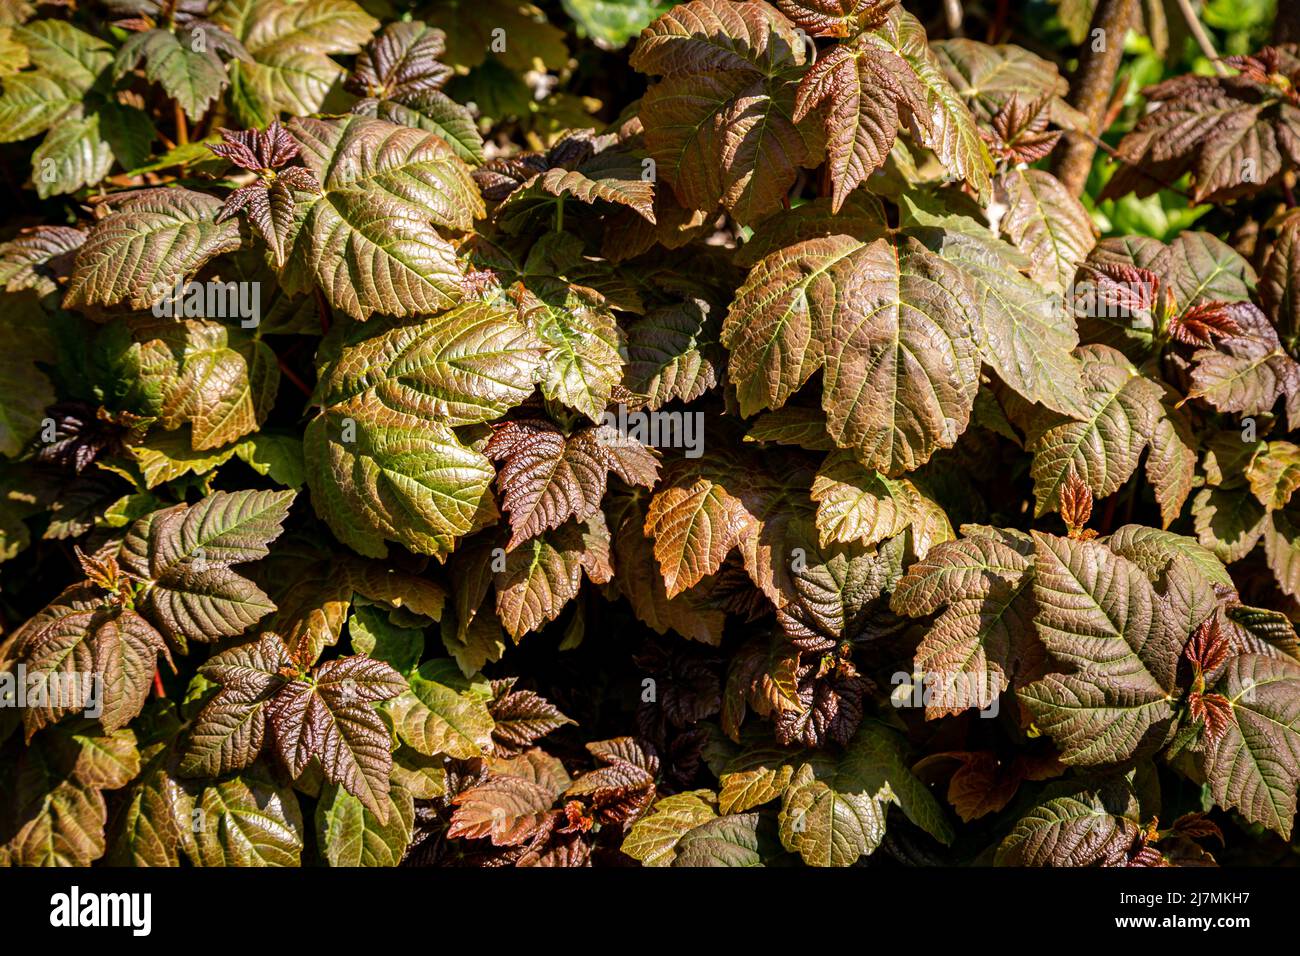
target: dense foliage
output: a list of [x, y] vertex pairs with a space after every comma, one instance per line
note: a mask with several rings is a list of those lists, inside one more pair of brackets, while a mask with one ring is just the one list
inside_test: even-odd
[[[566, 0], [539, 8], [521, 0], [133, 0], [51, 5], [0, 1], [0, 152], [13, 198], [0, 252], [0, 863], [152, 865], [1193, 865], [1288, 860], [1300, 777], [1300, 446], [1289, 435], [1300, 423], [1300, 52], [1271, 31], [1270, 3], [1207, 2], [1201, 14], [1225, 57], [1211, 61], [1160, 2], [1142, 3], [1126, 37], [1088, 29], [1097, 3], [953, 5], [893, 0]], [[1067, 79], [1083, 46], [1126, 44], [1098, 156], [1083, 196], [1051, 173], [1053, 152], [1090, 126]]]

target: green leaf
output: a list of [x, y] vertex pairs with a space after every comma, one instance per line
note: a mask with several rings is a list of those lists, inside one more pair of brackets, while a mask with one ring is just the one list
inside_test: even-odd
[[107, 863], [116, 866], [178, 867], [183, 847], [192, 845], [194, 820], [194, 795], [169, 771], [170, 752], [163, 743], [153, 746], [153, 755], [141, 774], [131, 786], [110, 827], [110, 837]]
[[438, 136], [381, 120], [352, 116], [332, 120], [293, 119], [288, 127], [301, 144], [303, 161], [321, 183], [322, 193], [299, 202], [294, 209], [300, 220], [284, 288], [290, 293], [307, 291], [314, 282], [332, 306], [362, 321], [376, 311], [398, 317], [439, 312], [461, 300], [460, 274], [452, 247], [435, 228], [469, 229], [475, 217], [484, 215], [484, 207], [464, 161]]
[[266, 768], [258, 766], [247, 772], [211, 783], [204, 787], [196, 801], [200, 824], [196, 829], [196, 845], [190, 860], [197, 866], [239, 866], [276, 867], [300, 865], [304, 838], [304, 823], [296, 794], [291, 787], [275, 784]]
[[1192, 508], [1198, 540], [1222, 562], [1230, 563], [1242, 559], [1254, 549], [1266, 529], [1268, 515], [1254, 496], [1243, 490], [1227, 490], [1216, 487], [1206, 487], [1199, 490], [1193, 498]]
[[400, 673], [404, 674], [414, 670], [423, 654], [425, 644], [423, 632], [420, 628], [399, 627], [391, 622], [387, 611], [376, 605], [357, 605], [347, 622], [351, 646], [356, 652], [387, 663]]
[[595, 423], [601, 420], [615, 387], [622, 380], [626, 342], [625, 334], [600, 295], [572, 286], [559, 295], [532, 296], [521, 310], [526, 323], [545, 348], [543, 368], [540, 383], [544, 396], [583, 413]]
[[[982, 360], [1023, 398], [1064, 414], [1076, 414], [1084, 404], [1081, 364], [1071, 352], [1079, 341], [1074, 325], [1057, 296], [1047, 294], [1046, 288], [1012, 268], [1015, 258], [1013, 249], [967, 219], [922, 215], [920, 227], [913, 227], [913, 233], [967, 276], [976, 298], [972, 313], [977, 316]], [[953, 227], [939, 232], [926, 227], [930, 220]], [[905, 213], [916, 208], [904, 197]]]
[[363, 867], [395, 867], [400, 863], [412, 836], [414, 824], [414, 806], [411, 794], [401, 787], [393, 786], [388, 795], [387, 823], [382, 822], [358, 799], [340, 787], [331, 785], [324, 790], [316, 810], [316, 825], [318, 845], [330, 866]]
[[1158, 594], [1141, 568], [1097, 542], [1052, 537], [1035, 532], [1034, 594], [1040, 610], [1034, 622], [1039, 636], [1054, 658], [1072, 668], [1069, 674], [1052, 674], [1020, 690], [1019, 695], [1038, 726], [1054, 738], [1064, 763], [1087, 765], [1118, 762], [1163, 743], [1170, 730], [1174, 714], [1176, 665], [1188, 632], [1181, 630], [1169, 596]]
[[45, 410], [55, 399], [54, 389], [48, 378], [37, 366], [36, 362], [47, 362], [54, 358], [53, 343], [41, 321], [41, 315], [32, 295], [17, 296], [7, 295], [0, 319], [0, 331], [7, 345], [0, 355], [0, 386], [6, 399], [0, 406], [0, 454], [15, 458], [37, 432], [46, 415]]
[[483, 302], [470, 302], [443, 313], [405, 320], [385, 318], [354, 326], [337, 355], [322, 367], [316, 397], [326, 407], [362, 403], [375, 413], [388, 412], [431, 419], [452, 427], [494, 420], [532, 394], [540, 372], [545, 345], [510, 310]]
[[205, 45], [202, 50], [196, 50], [193, 43], [166, 29], [153, 29], [131, 35], [116, 54], [115, 75], [118, 81], [144, 61], [146, 80], [162, 86], [163, 90], [184, 109], [185, 113], [192, 122], [198, 121], [227, 84], [226, 68], [216, 50]]
[[578, 27], [581, 33], [589, 37], [602, 48], [611, 50], [623, 47], [670, 5], [662, 0], [562, 0], [565, 11]]
[[964, 179], [980, 198], [987, 197], [991, 191], [991, 175], [994, 165], [974, 120], [962, 97], [948, 80], [938, 57], [929, 46], [924, 28], [918, 20], [900, 7], [895, 7], [883, 25], [866, 34], [866, 39], [898, 54], [914, 74], [924, 93], [925, 109], [912, 112], [911, 125], [912, 136], [924, 146], [932, 150], [951, 174]]
[[1124, 862], [1140, 831], [1136, 798], [1124, 782], [1113, 782], [1094, 789], [1084, 789], [1047, 799], [1021, 818], [1000, 845], [995, 858], [998, 865], [1023, 866], [1069, 866], [1114, 865]]
[[1296, 794], [1300, 781], [1300, 666], [1292, 660], [1245, 654], [1230, 661], [1217, 689], [1231, 704], [1233, 719], [1228, 723], [1222, 740], [1204, 749], [1203, 764], [1216, 802], [1222, 806], [1240, 810], [1247, 820], [1261, 824], [1289, 840], [1296, 811]]
[[96, 185], [107, 175], [114, 162], [114, 154], [109, 144], [101, 134], [101, 114], [96, 113], [86, 117], [61, 120], [50, 132], [32, 155], [33, 180], [40, 198], [76, 192], [83, 187]]
[[24, 748], [16, 767], [6, 766], [7, 783], [13, 788], [6, 798], [6, 842], [2, 847], [5, 857], [20, 866], [88, 866], [106, 852], [104, 829], [107, 813], [103, 790], [123, 788], [141, 769], [135, 734], [128, 729], [105, 735], [83, 725], [77, 728], [48, 733], [34, 746]]
[[751, 867], [763, 865], [763, 855], [760, 849], [760, 815], [756, 813], [721, 817], [702, 823], [685, 833], [677, 843], [678, 852], [671, 865], [685, 867]]
[[1049, 411], [1035, 414], [1026, 433], [1026, 449], [1034, 455], [1032, 469], [1037, 516], [1059, 507], [1061, 490], [1072, 471], [1085, 483], [1096, 499], [1107, 497], [1119, 489], [1137, 468], [1142, 453], [1151, 440], [1161, 416], [1162, 387], [1137, 371], [1121, 354], [1104, 345], [1086, 345], [1075, 351], [1083, 365], [1084, 404], [1079, 421]]
[[214, 12], [212, 19], [240, 40], [254, 62], [231, 65], [232, 102], [243, 126], [262, 127], [282, 113], [302, 116], [317, 113], [322, 107], [330, 90], [345, 73], [329, 54], [356, 54], [379, 25], [376, 21], [352, 0], [313, 0], [309, 3], [290, 0], [229, 0]]
[[452, 660], [441, 659], [426, 662], [408, 677], [409, 690], [388, 704], [399, 737], [412, 748], [426, 755], [445, 754], [456, 759], [467, 759], [478, 756], [491, 747], [492, 717], [487, 707], [490, 691], [485, 684], [472, 684], [463, 677]]
[[214, 219], [221, 206], [221, 201], [209, 195], [178, 187], [153, 189], [131, 195], [117, 204], [117, 209], [95, 224], [81, 247], [63, 304], [67, 308], [110, 306], [125, 301], [134, 309], [150, 308], [179, 283], [217, 255], [240, 248], [239, 227], [233, 220], [215, 224]]
[[678, 794], [659, 800], [650, 812], [639, 818], [625, 837], [621, 847], [623, 853], [639, 861], [643, 866], [654, 867], [670, 866], [679, 855], [678, 846], [685, 835], [696, 827], [718, 818], [715, 806], [716, 798], [711, 791], [697, 790]]
[[723, 342], [731, 350], [730, 371], [736, 383], [743, 415], [780, 406], [824, 363], [822, 406], [827, 415], [827, 430], [839, 447], [852, 449], [861, 463], [892, 478], [920, 466], [939, 449], [952, 446], [967, 425], [978, 384], [978, 350], [971, 289], [962, 273], [911, 238], [895, 245], [884, 239], [868, 243], [843, 235], [803, 241], [766, 257], [755, 266], [739, 292], [723, 326]]
[[489, 488], [495, 472], [485, 455], [462, 444], [450, 427], [426, 418], [380, 407], [373, 400], [355, 399], [329, 408], [308, 424], [303, 445], [314, 508], [340, 541], [367, 557], [385, 557], [385, 540], [395, 541], [413, 551], [444, 558], [455, 546], [455, 539], [475, 529], [481, 516], [494, 517]]
[[1051, 174], [1038, 169], [1009, 170], [997, 183], [1005, 193], [1008, 208], [1000, 221], [1000, 229], [1032, 262], [1031, 275], [1048, 291], [1064, 294], [1072, 286], [1078, 266], [1087, 256], [1095, 244], [1092, 220], [1080, 202]]
[[42, 19], [13, 28], [12, 37], [26, 48], [31, 69], [5, 77], [0, 102], [0, 142], [15, 142], [52, 128], [64, 117], [79, 118], [84, 96], [111, 64], [113, 57], [110, 45], [62, 20]]
[[866, 721], [837, 763], [827, 766], [807, 762], [798, 767], [784, 792], [779, 818], [781, 840], [788, 850], [799, 853], [806, 864], [817, 866], [848, 866], [874, 851], [884, 837], [888, 804], [899, 804], [909, 818], [943, 842], [950, 842], [954, 836], [949, 823], [927, 788], [910, 773], [895, 733], [872, 721]]

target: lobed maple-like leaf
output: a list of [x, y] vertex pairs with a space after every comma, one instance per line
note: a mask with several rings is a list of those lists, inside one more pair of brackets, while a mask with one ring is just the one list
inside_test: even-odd
[[288, 774], [299, 778], [314, 760], [325, 778], [359, 799], [382, 825], [390, 820], [389, 777], [392, 765], [391, 733], [372, 705], [396, 696], [406, 690], [406, 681], [384, 662], [361, 656], [339, 658], [323, 663], [307, 676], [292, 662], [280, 636], [266, 631], [258, 640], [218, 654], [204, 669], [210, 678], [222, 685], [222, 690], [197, 714], [181, 770], [188, 774], [220, 773], [247, 767], [259, 756], [267, 735]]
[[725, 360], [718, 341], [720, 324], [716, 308], [702, 300], [694, 299], [650, 311], [627, 328], [627, 363], [623, 384], [634, 391], [647, 396], [649, 409], [659, 409], [672, 400], [689, 402], [701, 397], [720, 382]]
[[643, 31], [629, 62], [638, 71], [662, 77], [644, 96], [638, 109], [648, 148], [660, 175], [672, 186], [684, 207], [709, 211], [721, 203], [742, 223], [752, 223], [780, 206], [800, 167], [815, 165], [822, 150], [820, 138], [808, 125], [793, 121], [795, 89], [805, 62], [806, 50], [788, 19], [768, 4], [728, 0], [693, 0], [664, 14]]
[[454, 305], [461, 299], [460, 276], [452, 248], [435, 227], [465, 231], [485, 210], [465, 162], [438, 136], [381, 120], [354, 115], [332, 120], [293, 119], [288, 128], [299, 143], [304, 164], [321, 185], [321, 196], [297, 203], [295, 216], [300, 222], [292, 241], [285, 283], [288, 292], [306, 291], [313, 283], [321, 289], [331, 305], [362, 321], [376, 311], [397, 317], [441, 311]]
[[115, 54], [114, 75], [119, 79], [143, 64], [146, 80], [157, 84], [182, 107], [191, 121], [197, 121], [205, 115], [213, 102], [229, 83], [224, 58], [251, 61], [249, 55], [237, 38], [222, 26], [206, 20], [189, 20], [178, 32], [172, 29], [156, 28], [133, 33]]
[[697, 790], [660, 798], [650, 812], [639, 818], [621, 844], [621, 852], [637, 860], [644, 866], [655, 867], [670, 866], [682, 856], [681, 841], [689, 833], [702, 825], [718, 818], [715, 807], [716, 797], [711, 791]]
[[1165, 183], [1190, 172], [1193, 182], [1192, 197], [1195, 202], [1221, 202], [1252, 194], [1269, 187], [1300, 162], [1300, 140], [1296, 125], [1300, 120], [1300, 105], [1295, 100], [1294, 86], [1300, 67], [1293, 49], [1266, 47], [1253, 57], [1235, 59], [1245, 70], [1224, 76], [1178, 76], [1143, 90], [1150, 109], [1119, 145], [1120, 168], [1104, 189], [1101, 198], [1111, 198], [1133, 193], [1141, 197], [1153, 194]]
[[[273, 351], [257, 337], [218, 321], [147, 316], [127, 320], [131, 338], [139, 344], [140, 378], [150, 397], [138, 407], [152, 415], [164, 429], [178, 430], [188, 426], [189, 447], [197, 453], [223, 449], [257, 429], [271, 411], [279, 385], [281, 373]], [[140, 445], [159, 451], [168, 450], [167, 439], [154, 432], [150, 441], [136, 442], [132, 453], [141, 458]], [[157, 485], [146, 460], [144, 468], [149, 486]]]
[[493, 846], [515, 846], [534, 836], [544, 823], [553, 803], [570, 784], [570, 777], [559, 761], [536, 748], [515, 757], [494, 760], [489, 764], [487, 780], [457, 795], [449, 835], [475, 839], [489, 838]]
[[493, 721], [492, 733], [494, 749], [500, 753], [516, 753], [527, 749], [539, 739], [567, 724], [575, 723], [546, 699], [532, 691], [514, 688], [515, 678], [493, 682], [493, 699], [488, 705]]
[[182, 647], [187, 640], [212, 641], [219, 637], [238, 635], [275, 608], [267, 596], [252, 582], [230, 567], [266, 556], [268, 544], [281, 534], [281, 525], [294, 498], [293, 492], [218, 492], [193, 505], [179, 505], [144, 516], [129, 528], [122, 547], [121, 559], [124, 570], [147, 583], [140, 605], [164, 634]]
[[1071, 473], [1084, 482], [1095, 498], [1105, 498], [1117, 490], [1137, 468], [1142, 452], [1151, 441], [1162, 412], [1160, 401], [1163, 393], [1160, 385], [1141, 374], [1117, 352], [1104, 345], [1087, 345], [1075, 350], [1083, 366], [1084, 413], [1077, 419], [1050, 412], [1035, 413], [1026, 436], [1026, 447], [1034, 456], [1030, 474], [1034, 477], [1036, 513], [1041, 514], [1060, 504], [1060, 493]]
[[863, 41], [836, 45], [813, 63], [799, 84], [793, 120], [800, 123], [815, 106], [822, 105], [829, 170], [833, 182], [832, 209], [837, 213], [851, 192], [882, 166], [892, 147], [901, 116], [914, 128], [928, 127], [930, 120], [926, 111], [925, 92], [916, 75], [897, 53], [873, 43]]
[[688, 639], [716, 645], [721, 641], [725, 613], [709, 605], [706, 583], [669, 598], [663, 574], [655, 556], [654, 541], [645, 534], [645, 503], [629, 498], [625, 510], [611, 514], [609, 519], [613, 538], [613, 555], [617, 571], [615, 583], [641, 621], [658, 633], [663, 634], [670, 630]]
[[1037, 725], [1053, 737], [1066, 764], [1092, 764], [1117, 762], [1162, 743], [1173, 723], [1177, 659], [1191, 626], [1179, 624], [1179, 596], [1172, 588], [1163, 594], [1156, 591], [1141, 568], [1095, 541], [1055, 538], [1035, 532], [1034, 595], [1039, 609], [1034, 621], [1037, 633], [1054, 658], [1072, 668], [1068, 674], [1051, 674], [1018, 692]]
[[989, 45], [965, 37], [933, 41], [932, 46], [947, 77], [980, 122], [989, 123], [1014, 99], [1029, 103], [1039, 100], [1045, 101], [1047, 118], [1055, 125], [1067, 129], [1077, 128], [1083, 124], [1082, 116], [1065, 101], [1070, 85], [1055, 63], [1014, 44]]
[[1300, 391], [1300, 366], [1283, 349], [1276, 331], [1263, 313], [1251, 303], [1222, 304], [1216, 311], [1224, 317], [1215, 327], [1218, 340], [1211, 343], [1213, 347], [1200, 349], [1194, 354], [1189, 397], [1202, 398], [1218, 410], [1253, 415], [1268, 412], [1282, 395], [1290, 396]]
[[314, 0], [311, 4], [282, 0], [229, 0], [216, 9], [211, 20], [234, 35], [242, 44], [252, 61], [233, 64], [230, 71], [231, 101], [237, 116], [244, 127], [264, 127], [285, 112], [301, 117], [320, 111], [332, 86], [344, 76], [344, 70], [330, 55], [358, 53], [379, 24], [353, 0]]
[[925, 713], [931, 719], [971, 708], [989, 708], [1008, 687], [1021, 685], [1041, 673], [1044, 655], [1031, 627], [1038, 610], [1031, 544], [1024, 536], [966, 526], [964, 538], [938, 544], [899, 581], [890, 600], [894, 611], [914, 617], [931, 615], [943, 608], [915, 651], [915, 671], [930, 678]]
[[217, 779], [203, 786], [195, 800], [195, 811], [201, 813], [206, 825], [195, 834], [193, 849], [187, 851], [196, 866], [300, 866], [306, 830], [297, 797], [291, 786], [277, 781], [268, 767], [258, 764], [241, 773]]
[[497, 479], [502, 495], [501, 505], [509, 514], [513, 534], [506, 548], [511, 549], [542, 531], [557, 528], [571, 517], [583, 522], [599, 510], [610, 470], [630, 485], [653, 486], [658, 476], [658, 463], [645, 445], [607, 425], [584, 427], [567, 434], [547, 419], [517, 419], [498, 426], [485, 449], [486, 456], [502, 464]]
[[415, 811], [412, 794], [396, 784], [389, 789], [386, 822], [382, 822], [363, 802], [337, 785], [331, 785], [324, 790], [316, 812], [317, 837], [326, 861], [332, 866], [395, 867], [399, 865], [413, 834]]
[[[162, 637], [150, 623], [132, 609], [111, 606], [89, 586], [72, 586], [24, 625], [15, 636], [15, 654], [31, 676], [53, 690], [21, 710], [27, 741], [40, 729], [78, 712], [94, 713], [98, 706], [101, 725], [110, 733], [126, 726], [140, 711], [151, 688], [159, 653], [166, 653]], [[101, 682], [99, 687], [90, 686], [91, 679]]]
[[606, 583], [613, 577], [609, 532], [602, 513], [598, 512], [583, 522], [571, 520], [554, 530], [544, 532], [507, 554], [504, 566], [495, 576], [497, 613], [506, 632], [517, 642], [526, 634], [557, 618], [566, 605], [577, 596], [584, 576], [598, 584]]
[[468, 681], [451, 660], [435, 659], [424, 663], [407, 675], [408, 689], [387, 705], [399, 737], [406, 745], [427, 756], [441, 754], [460, 759], [468, 759], [489, 751], [492, 746], [491, 733], [494, 723], [488, 704], [491, 699], [491, 688], [485, 683]]
[[935, 216], [903, 198], [904, 218], [907, 229], [946, 261], [958, 267], [967, 278], [974, 305], [967, 309], [974, 322], [982, 360], [1022, 397], [1053, 410], [1072, 415], [1080, 410], [1083, 400], [1080, 364], [1071, 352], [1079, 338], [1059, 302], [1018, 270], [1029, 271], [1029, 262], [1021, 263], [1015, 250], [966, 217]]
[[309, 464], [308, 479], [318, 511], [342, 541], [366, 556], [382, 556], [384, 539], [399, 541], [420, 552], [442, 556], [451, 551], [455, 540], [495, 515], [488, 489], [494, 470], [482, 452], [464, 445], [449, 426], [489, 421], [531, 394], [543, 356], [541, 343], [509, 310], [471, 302], [431, 320], [384, 320], [356, 327], [321, 374], [317, 394], [324, 410], [307, 427], [304, 450]]
[[995, 189], [1005, 194], [1008, 208], [1000, 221], [1000, 229], [1031, 261], [1031, 275], [1052, 291], [1065, 293], [1073, 282], [1077, 269], [1095, 244], [1094, 229], [1090, 218], [1081, 203], [1052, 174], [1036, 169], [1011, 169], [998, 179]]
[[75, 259], [76, 252], [85, 241], [86, 233], [80, 229], [64, 226], [37, 226], [21, 230], [16, 237], [0, 245], [0, 284], [8, 293], [32, 289], [43, 295], [58, 289], [57, 280], [69, 276]]
[[64, 300], [65, 308], [112, 306], [124, 301], [137, 310], [149, 308], [213, 257], [240, 248], [239, 232], [235, 223], [215, 221], [222, 203], [209, 195], [182, 188], [161, 188], [142, 191], [123, 199], [114, 211], [96, 223], [80, 248]]
[[949, 80], [940, 57], [929, 45], [925, 30], [920, 21], [900, 7], [894, 7], [885, 22], [868, 34], [866, 39], [898, 54], [916, 77], [923, 91], [924, 108], [911, 114], [911, 133], [914, 138], [935, 154], [953, 177], [964, 179], [979, 197], [989, 195], [994, 164], [966, 102]]
[[[739, 291], [723, 326], [723, 342], [731, 352], [730, 373], [736, 382], [742, 413], [780, 407], [824, 364], [823, 405], [830, 434], [839, 447], [851, 449], [863, 464], [892, 477], [922, 465], [939, 448], [952, 446], [967, 423], [977, 384], [977, 342], [969, 288], [963, 274], [914, 240], [863, 242], [845, 235], [805, 240], [760, 260]], [[873, 400], [876, 395], [891, 396], [885, 403]]]

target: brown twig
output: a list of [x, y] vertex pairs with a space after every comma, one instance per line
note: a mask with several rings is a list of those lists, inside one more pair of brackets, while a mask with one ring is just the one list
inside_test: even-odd
[[184, 111], [179, 102], [173, 102], [176, 133], [176, 145], [187, 145], [189, 142], [189, 133], [186, 119]]
[[986, 36], [986, 42], [990, 44], [998, 43], [1002, 37], [1009, 12], [1009, 0], [997, 0], [993, 17], [989, 23]]
[[1123, 54], [1123, 38], [1134, 17], [1137, 0], [1100, 0], [1093, 17], [1088, 36], [1081, 48], [1078, 68], [1072, 80], [1070, 103], [1084, 115], [1087, 125], [1083, 131], [1065, 133], [1056, 156], [1053, 172], [1073, 195], [1082, 195], [1091, 167]]
[[282, 357], [277, 356], [277, 363], [282, 374], [302, 392], [306, 396], [310, 398], [312, 393], [310, 389], [296, 373], [287, 365]]
[[1123, 76], [1117, 85], [1105, 113], [1101, 127], [1103, 131], [1115, 123], [1123, 109], [1131, 80], [1130, 76]]
[[1217, 73], [1221, 76], [1227, 75], [1229, 71], [1222, 62], [1199, 18], [1193, 9], [1190, 0], [1176, 0], [1185, 21], [1202, 52], [1211, 62]]
[[944, 0], [944, 7], [945, 21], [949, 37], [963, 37], [963, 12], [961, 0]]

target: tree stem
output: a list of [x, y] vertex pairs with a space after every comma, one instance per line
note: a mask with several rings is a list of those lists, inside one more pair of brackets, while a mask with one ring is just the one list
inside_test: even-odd
[[1070, 103], [1086, 117], [1086, 130], [1066, 133], [1055, 160], [1053, 171], [1070, 192], [1077, 196], [1083, 193], [1097, 147], [1096, 140], [1103, 131], [1102, 127], [1117, 73], [1122, 60], [1124, 35], [1133, 20], [1137, 0], [1100, 0], [1093, 17], [1088, 35], [1081, 48], [1078, 68], [1072, 80]]

